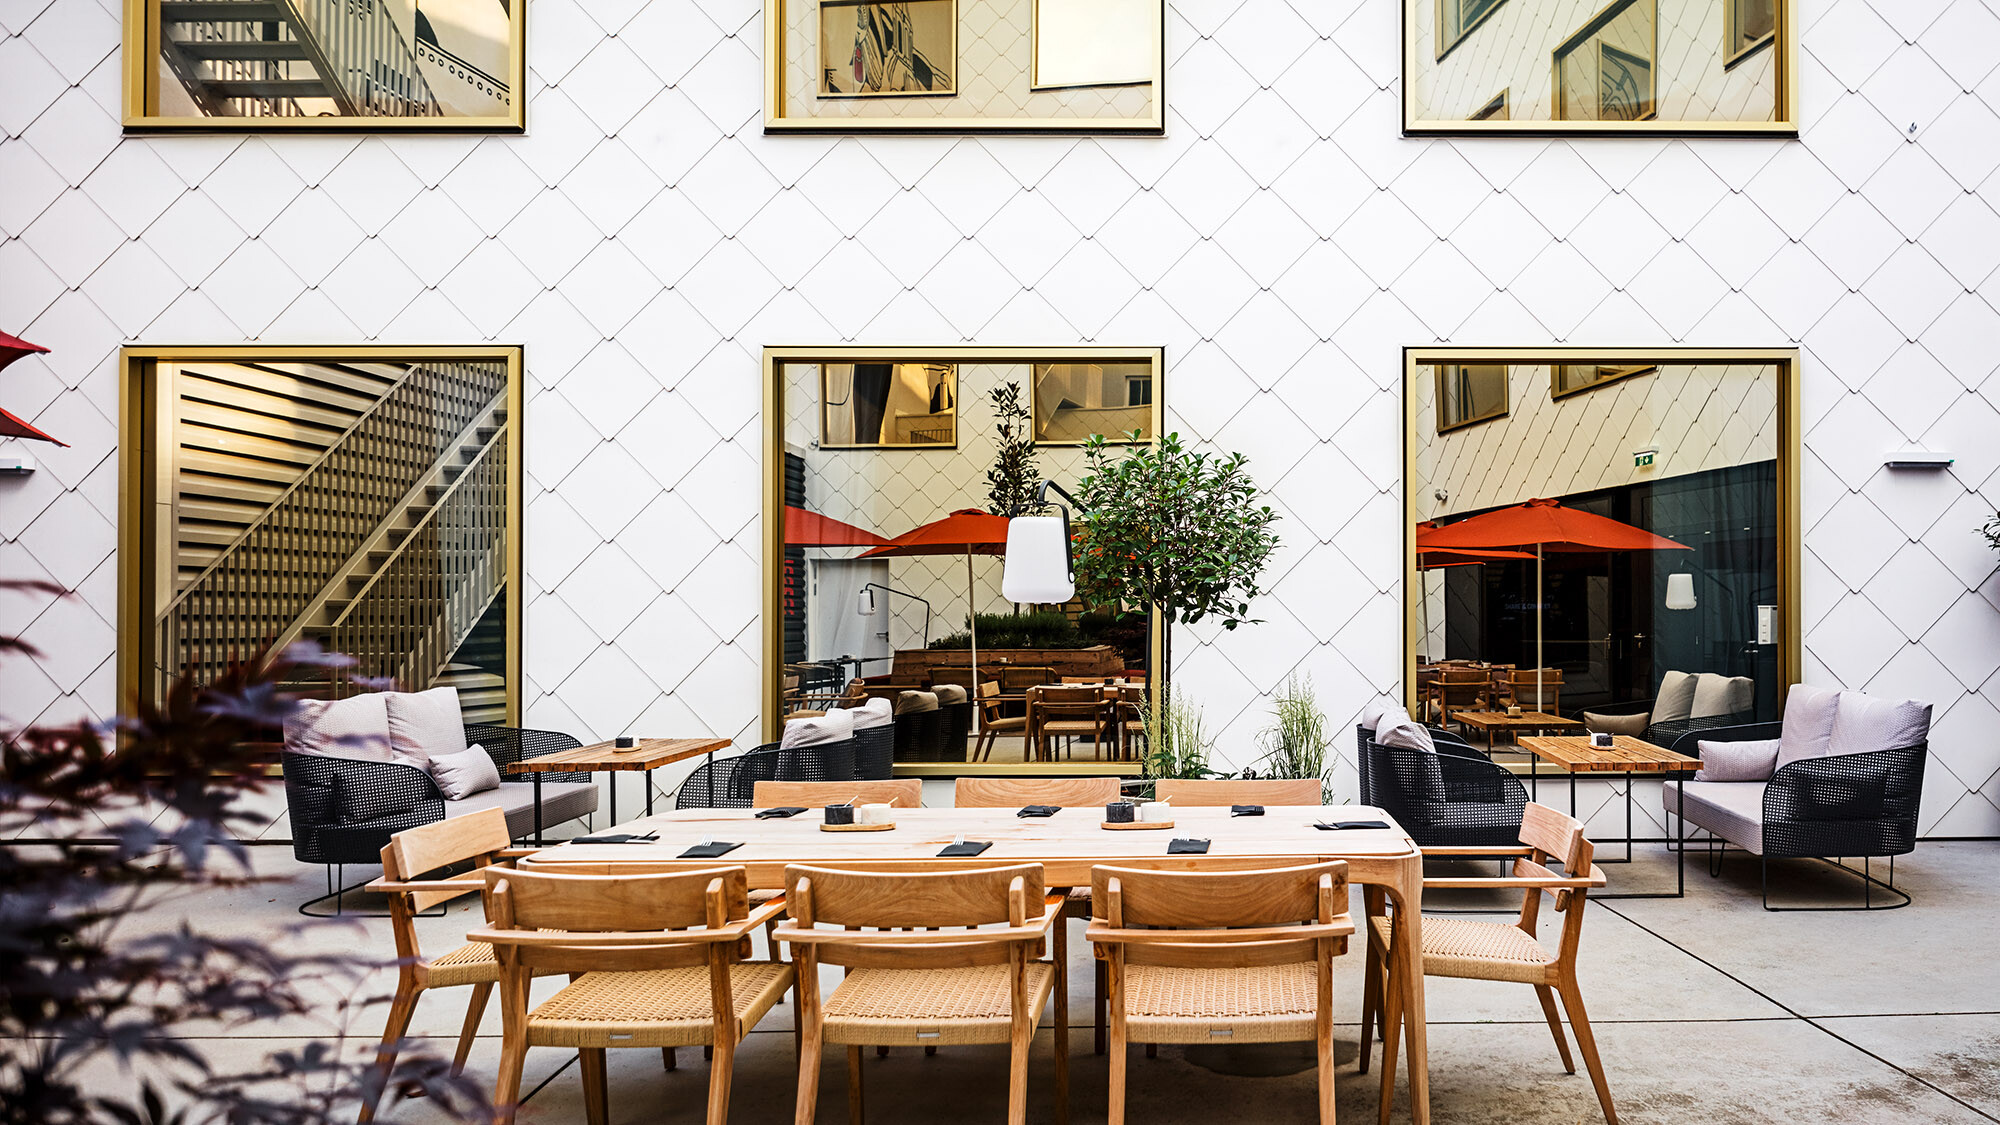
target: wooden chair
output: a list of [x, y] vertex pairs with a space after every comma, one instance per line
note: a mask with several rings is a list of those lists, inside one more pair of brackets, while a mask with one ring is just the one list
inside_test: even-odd
[[1148, 692], [1143, 683], [1135, 684], [1129, 682], [1119, 688], [1116, 706], [1116, 718], [1122, 757], [1126, 760], [1138, 760], [1143, 756], [1135, 751], [1142, 744], [1150, 753], [1150, 744], [1145, 725], [1145, 708], [1148, 702]]
[[[454, 1076], [462, 1072], [494, 985], [500, 980], [500, 967], [491, 946], [474, 940], [438, 957], [425, 957], [419, 945], [414, 919], [423, 910], [484, 889], [484, 877], [475, 871], [455, 879], [421, 879], [426, 873], [468, 862], [478, 869], [493, 863], [497, 853], [511, 845], [504, 812], [495, 807], [400, 832], [380, 851], [384, 875], [365, 888], [388, 895], [392, 932], [399, 962], [397, 983], [376, 1062], [386, 1084], [420, 996], [429, 989], [470, 985], [472, 990], [452, 1066]], [[370, 1122], [377, 1107], [373, 1098], [362, 1107], [360, 1121]]]
[[1486, 697], [1491, 688], [1491, 674], [1485, 670], [1445, 667], [1437, 688], [1439, 725], [1450, 726], [1452, 712], [1479, 709], [1486, 705]]
[[1115, 702], [1107, 698], [1103, 687], [1088, 685], [1044, 685], [1030, 690], [1030, 736], [1043, 760], [1055, 760], [1055, 748], [1048, 742], [1052, 738], [1073, 740], [1078, 737], [1091, 737], [1095, 756], [1101, 757], [1113, 723]]
[[784, 807], [823, 808], [831, 804], [843, 804], [852, 800], [855, 804], [885, 803], [904, 808], [916, 808], [922, 805], [922, 780], [914, 778], [901, 779], [810, 782], [758, 781], [753, 784], [752, 805], [758, 809]]
[[1560, 701], [1563, 676], [1559, 669], [1540, 669], [1539, 702], [1537, 698], [1538, 685], [1537, 670], [1514, 670], [1506, 673], [1507, 695], [1523, 709], [1553, 714], [1560, 714]]
[[1343, 953], [1354, 926], [1348, 913], [1346, 863], [1332, 862], [1308, 866], [1232, 872], [1171, 872], [1098, 866], [1092, 872], [1094, 916], [1086, 934], [1109, 967], [1111, 1005], [1109, 1125], [1124, 1125], [1127, 1043], [1247, 1043], [1313, 1041], [1317, 1046], [1320, 1122], [1335, 1123], [1332, 960]]
[[980, 681], [977, 687], [976, 704], [978, 732], [972, 760], [990, 760], [990, 755], [1000, 734], [1025, 734], [1028, 720], [1026, 714], [1008, 715], [1004, 713], [1009, 704], [1021, 700], [1003, 698], [1001, 686], [992, 680]]
[[1322, 805], [1322, 782], [1318, 779], [1193, 780], [1163, 779], [1155, 782], [1155, 798], [1183, 807], [1212, 807], [1242, 804], [1273, 805]]
[[[814, 1122], [823, 1042], [848, 1046], [850, 1125], [863, 1124], [862, 1045], [1008, 1044], [1010, 1048], [1009, 1124], [1024, 1125], [1029, 1048], [1051, 995], [1055, 1000], [1056, 1120], [1068, 1122], [1066, 937], [1060, 924], [1063, 896], [1045, 894], [1041, 864], [914, 874], [861, 872], [792, 865], [785, 874], [791, 915], [776, 931], [781, 941], [791, 943], [801, 982], [817, 982], [819, 964], [847, 966], [848, 974], [823, 1002], [815, 986], [798, 989], [801, 1040], [796, 1125]], [[1053, 929], [1052, 959], [1041, 959]]]
[[[745, 868], [731, 867], [652, 875], [572, 875], [493, 869], [486, 871], [488, 927], [471, 935], [493, 945], [501, 968], [503, 1046], [494, 1099], [499, 1122], [511, 1122], [518, 1102], [525, 1052], [534, 1045], [578, 1050], [589, 1125], [605, 1125], [608, 1119], [605, 1049], [612, 1047], [658, 1047], [669, 1059], [673, 1047], [701, 1045], [713, 1048], [706, 1118], [708, 1125], [726, 1123], [734, 1056], [738, 1043], [795, 983], [791, 965], [745, 960], [752, 930], [783, 912], [781, 902], [749, 909]], [[528, 1009], [530, 977], [537, 972], [572, 973], [572, 982], [535, 1008]]]
[[1033, 804], [1067, 807], [1101, 806], [1119, 800], [1120, 782], [1117, 777], [1056, 778], [961, 777], [955, 782], [954, 808], [1019, 808]]
[[[1575, 964], [1588, 889], [1605, 885], [1603, 871], [1592, 864], [1593, 848], [1580, 821], [1532, 802], [1525, 807], [1518, 847], [1445, 847], [1424, 849], [1426, 856], [1516, 857], [1510, 877], [1426, 878], [1424, 888], [1521, 888], [1525, 896], [1518, 919], [1512, 922], [1483, 921], [1459, 916], [1423, 917], [1423, 973], [1434, 976], [1526, 983], [1535, 989], [1567, 1074], [1576, 1072], [1552, 995], [1559, 992], [1608, 1125], [1617, 1125], [1617, 1117], [1577, 983]], [[1368, 1069], [1376, 1016], [1379, 1011], [1385, 1050], [1381, 1080], [1381, 1121], [1387, 1125], [1394, 1086], [1396, 1039], [1401, 1030], [1402, 1000], [1391, 969], [1406, 952], [1391, 945], [1390, 919], [1382, 913], [1380, 891], [1369, 888], [1368, 972], [1365, 980], [1360, 1072]], [[1557, 951], [1549, 952], [1535, 936], [1541, 893], [1550, 894], [1565, 917]], [[1545, 865], [1559, 859], [1565, 872], [1560, 878]]]

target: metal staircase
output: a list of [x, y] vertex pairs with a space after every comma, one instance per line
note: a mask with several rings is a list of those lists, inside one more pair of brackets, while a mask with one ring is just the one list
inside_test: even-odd
[[[505, 708], [504, 609], [509, 566], [507, 378], [504, 364], [442, 363], [412, 366], [353, 419], [246, 524], [179, 590], [156, 620], [157, 671], [162, 681], [182, 670], [204, 683], [260, 644], [310, 639], [358, 659], [356, 674], [417, 690], [452, 681]], [[199, 549], [204, 528], [229, 528], [221, 487], [205, 479], [197, 490], [183, 485], [182, 550]], [[339, 682], [332, 695], [359, 690]]]
[[214, 116], [435, 116], [443, 112], [421, 74], [413, 50], [380, 0], [160, 0], [161, 55], [202, 112]]

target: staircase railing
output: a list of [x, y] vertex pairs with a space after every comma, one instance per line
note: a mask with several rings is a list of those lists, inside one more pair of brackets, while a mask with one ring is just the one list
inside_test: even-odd
[[158, 617], [156, 651], [162, 683], [183, 670], [205, 684], [262, 642], [280, 636], [310, 608], [328, 583], [396, 512], [413, 487], [446, 456], [457, 456], [458, 435], [506, 392], [505, 364], [469, 362], [416, 365], [367, 411], [195, 580], [179, 593]]
[[[504, 430], [493, 437], [329, 629], [328, 647], [356, 658], [359, 676], [391, 679], [408, 688], [424, 688], [446, 666], [503, 588], [508, 576], [508, 435]], [[334, 688], [337, 696], [361, 689], [345, 683]]]
[[283, 0], [298, 14], [302, 27], [317, 43], [335, 78], [368, 116], [438, 116], [442, 111], [420, 72], [416, 55], [380, 0]]

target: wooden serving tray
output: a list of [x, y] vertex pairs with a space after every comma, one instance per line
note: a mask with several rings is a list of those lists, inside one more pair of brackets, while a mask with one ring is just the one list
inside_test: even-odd
[[1100, 827], [1107, 830], [1161, 830], [1174, 828], [1176, 822], [1170, 821], [1138, 821], [1122, 823], [1103, 821], [1099, 822]]
[[822, 822], [819, 827], [822, 831], [835, 832], [870, 832], [891, 830], [896, 827], [894, 822], [871, 824], [856, 823], [843, 825], [829, 824]]

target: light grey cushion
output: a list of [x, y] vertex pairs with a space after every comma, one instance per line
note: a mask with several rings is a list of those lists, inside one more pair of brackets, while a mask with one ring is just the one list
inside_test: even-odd
[[1777, 768], [1795, 761], [1824, 756], [1829, 752], [1840, 692], [1798, 683], [1790, 688], [1783, 717]]
[[467, 747], [457, 691], [454, 687], [444, 686], [417, 693], [385, 693], [385, 699], [392, 754], [398, 758], [421, 765], [433, 756], [461, 754]]
[[1432, 753], [1436, 752], [1435, 742], [1429, 730], [1416, 720], [1403, 708], [1396, 707], [1382, 714], [1375, 730], [1375, 741], [1381, 745], [1413, 749]]
[[933, 693], [937, 696], [940, 707], [956, 704], [963, 703], [967, 700], [968, 696], [966, 689], [962, 686], [954, 684], [938, 684], [933, 686]]
[[483, 747], [476, 744], [456, 753], [431, 755], [427, 763], [427, 768], [434, 781], [447, 800], [458, 800], [486, 790], [495, 789], [501, 784], [498, 768]]
[[1746, 677], [1726, 677], [1719, 674], [1706, 672], [1698, 675], [1690, 713], [1691, 718], [1710, 718], [1731, 715], [1751, 710], [1754, 704], [1754, 681]]
[[[498, 788], [483, 791], [461, 799], [445, 802], [446, 818], [455, 817], [489, 808], [500, 808], [505, 815], [511, 837], [529, 836], [534, 830], [534, 796], [532, 782], [502, 782]], [[586, 783], [543, 783], [543, 829], [593, 813], [598, 807], [598, 786]]]
[[[1688, 823], [1704, 829], [1754, 854], [1762, 855], [1762, 830], [1764, 782], [1713, 782], [1695, 781], [1686, 783], [1685, 816]], [[1662, 809], [1669, 814], [1681, 814], [1680, 796], [1681, 782], [1667, 781], [1662, 789]]]
[[789, 748], [828, 744], [847, 740], [853, 736], [853, 715], [846, 710], [834, 709], [822, 716], [790, 719], [786, 722], [781, 739], [781, 748]]
[[1828, 753], [1836, 755], [1905, 748], [1927, 741], [1933, 705], [1919, 701], [1883, 699], [1858, 692], [1842, 692], [1839, 698], [1830, 736]]
[[1700, 740], [1697, 744], [1702, 765], [1693, 780], [1705, 782], [1729, 782], [1768, 781], [1774, 772], [1779, 748], [1779, 739], [1725, 742]]
[[392, 745], [384, 694], [372, 693], [334, 701], [304, 700], [283, 725], [286, 751], [304, 754], [384, 762], [392, 760]]
[[931, 692], [907, 690], [899, 694], [894, 710], [895, 715], [938, 710], [939, 703], [937, 695]]
[[1384, 696], [1375, 696], [1370, 699], [1362, 711], [1359, 722], [1360, 726], [1371, 731], [1378, 729], [1380, 719], [1389, 712], [1404, 710], [1391, 699]]
[[893, 720], [893, 704], [885, 697], [874, 697], [855, 708], [849, 709], [854, 729], [858, 731], [891, 724]]
[[1651, 723], [1675, 722], [1690, 718], [1698, 678], [1685, 672], [1669, 671], [1663, 677], [1650, 718]]
[[1650, 716], [1645, 713], [1626, 715], [1603, 715], [1584, 711], [1582, 719], [1587, 730], [1594, 733], [1605, 733], [1641, 737], [1649, 726]]

